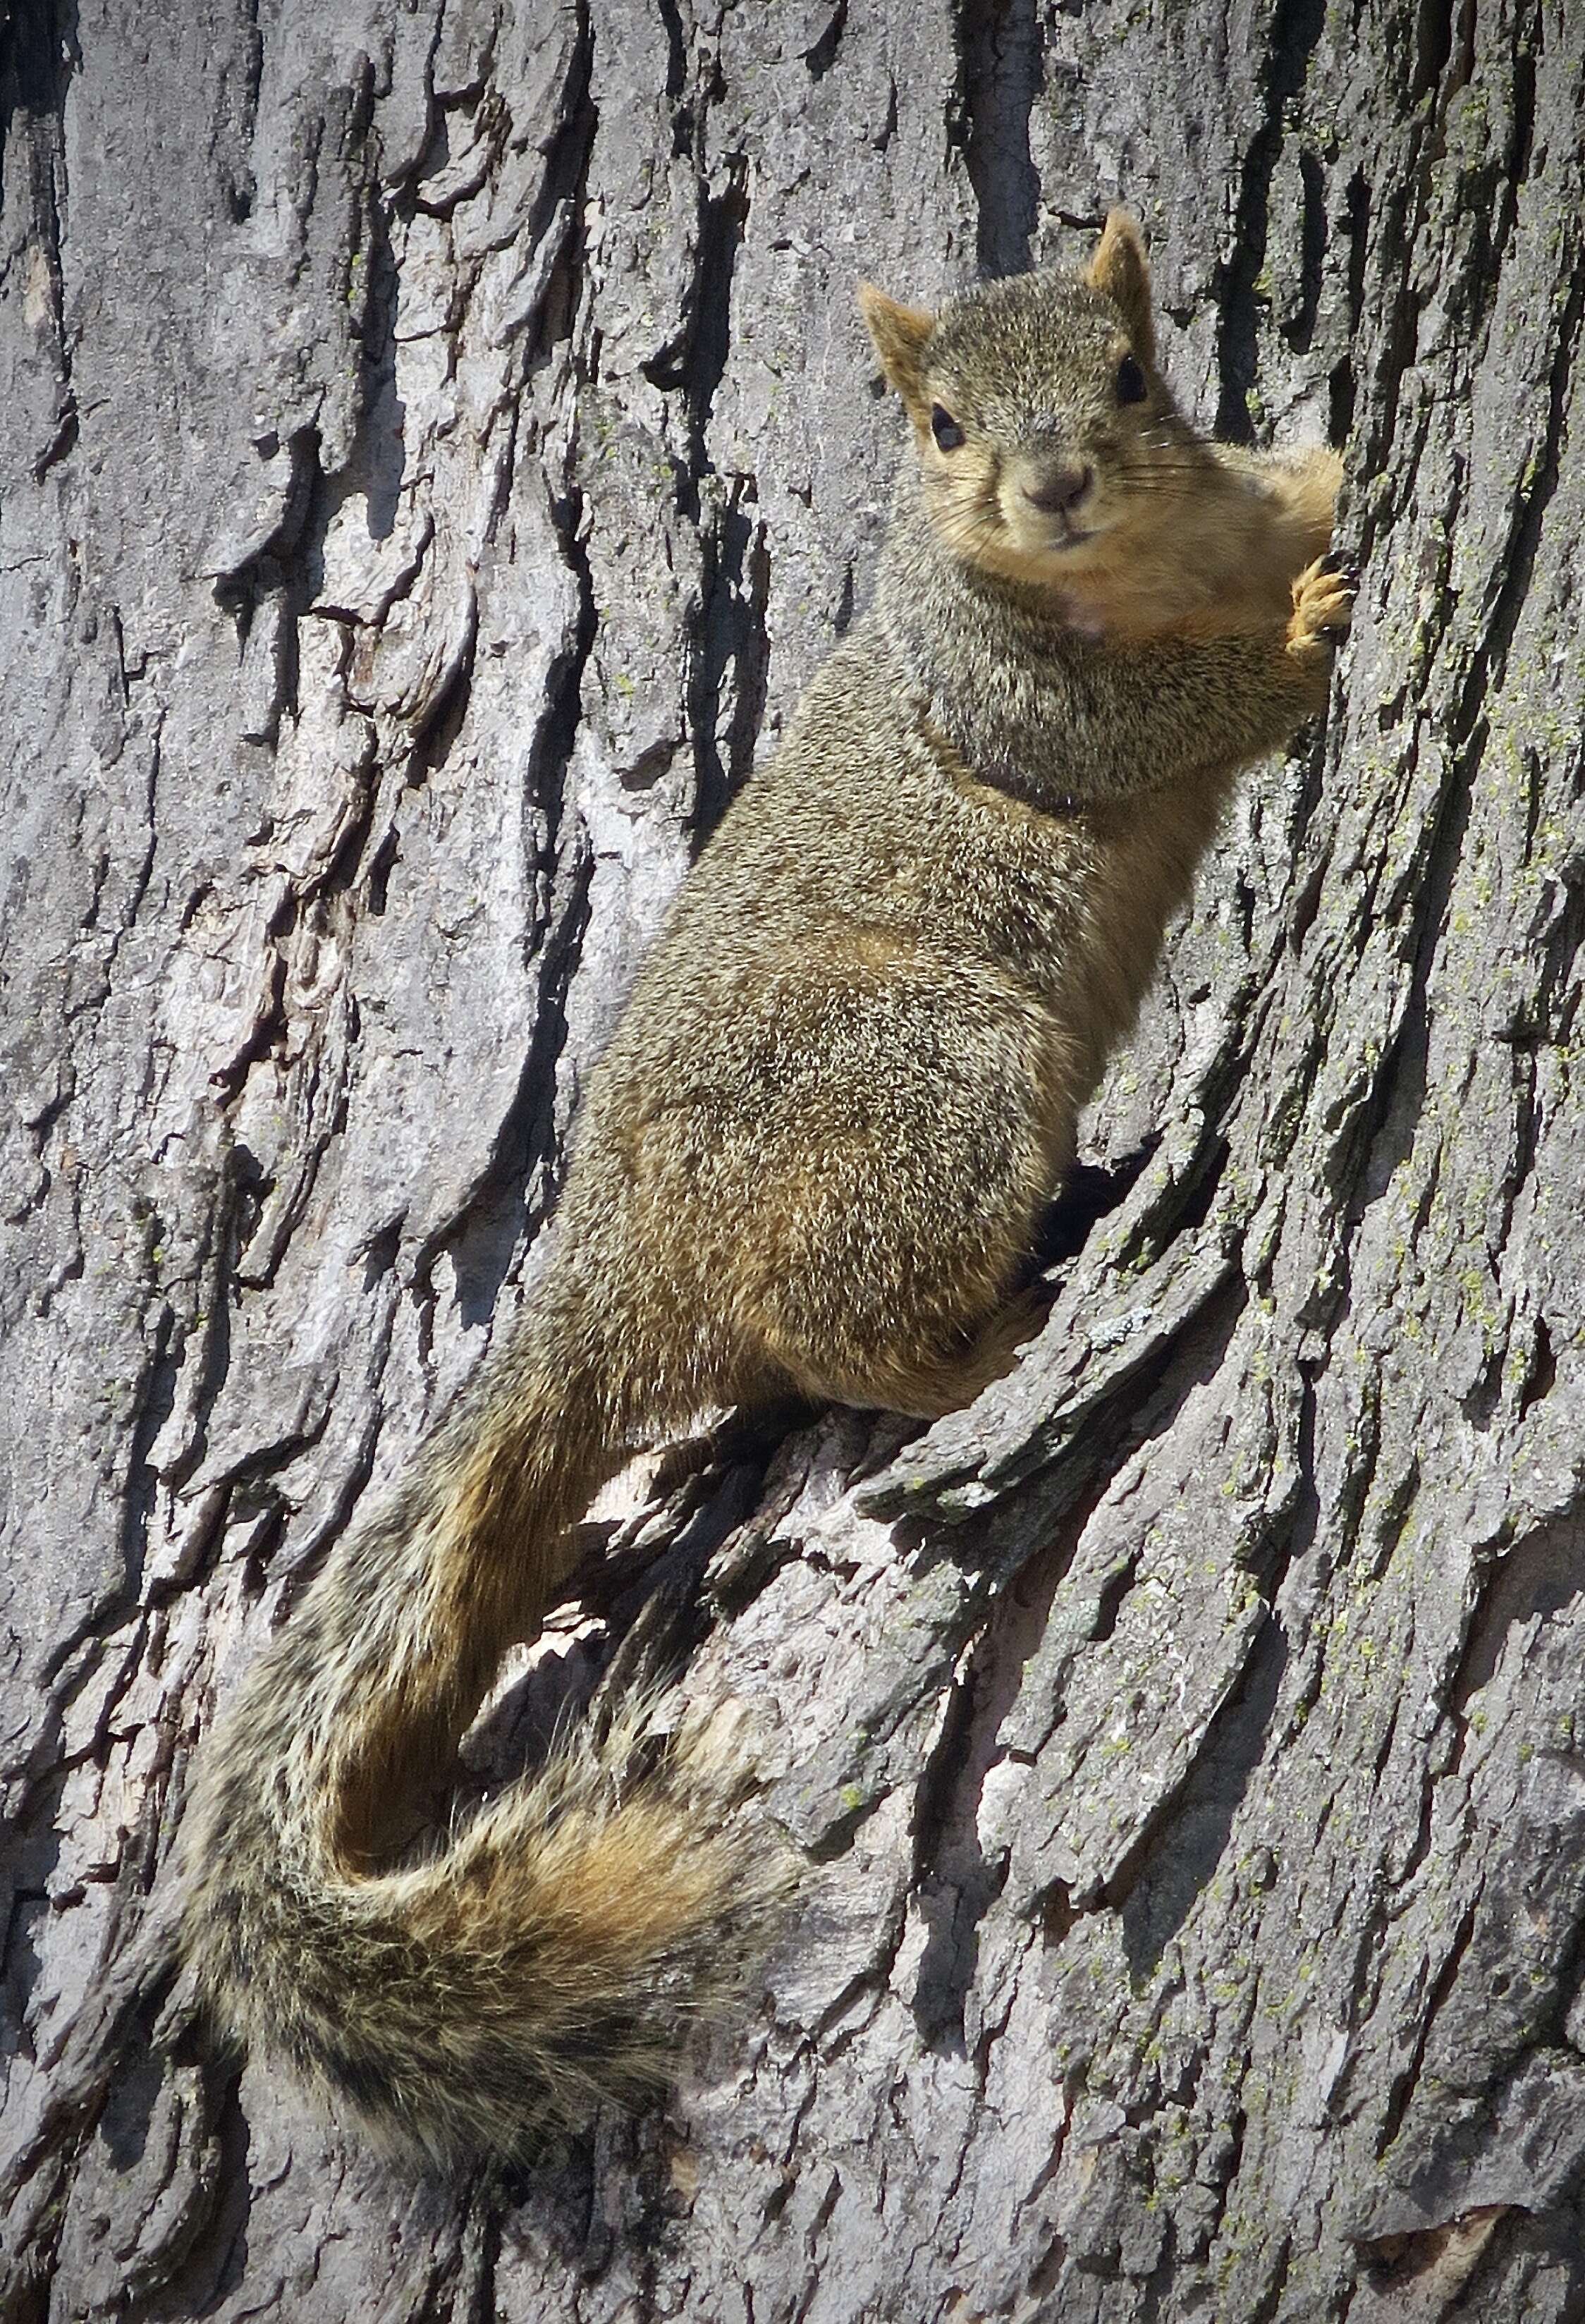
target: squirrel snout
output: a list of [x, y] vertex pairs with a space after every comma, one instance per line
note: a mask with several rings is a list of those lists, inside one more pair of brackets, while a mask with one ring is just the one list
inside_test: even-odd
[[1036, 509], [1047, 515], [1066, 516], [1074, 512], [1090, 493], [1094, 482], [1094, 470], [1090, 465], [1075, 461], [1067, 461], [1043, 469], [1035, 479], [1023, 484], [1024, 498]]

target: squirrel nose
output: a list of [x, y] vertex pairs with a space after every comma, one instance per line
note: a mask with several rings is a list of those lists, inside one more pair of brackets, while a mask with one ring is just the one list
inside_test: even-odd
[[1070, 461], [1045, 471], [1037, 484], [1024, 486], [1025, 496], [1033, 506], [1044, 513], [1053, 515], [1066, 515], [1072, 512], [1087, 495], [1094, 481], [1093, 471], [1090, 466]]

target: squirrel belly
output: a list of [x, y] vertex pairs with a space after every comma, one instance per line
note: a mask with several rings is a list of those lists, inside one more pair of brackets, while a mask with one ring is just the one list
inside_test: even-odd
[[1136, 228], [1114, 212], [1088, 271], [985, 284], [934, 318], [865, 290], [866, 319], [914, 429], [872, 604], [816, 678], [771, 763], [743, 788], [685, 886], [589, 1088], [539, 1295], [382, 1507], [355, 1526], [247, 1679], [201, 1756], [181, 1840], [186, 1954], [214, 2018], [360, 2112], [388, 2144], [442, 2164], [582, 2125], [600, 2097], [632, 2100], [665, 2080], [691, 2019], [742, 1987], [786, 1886], [777, 1856], [734, 1815], [738, 1758], [704, 1729], [630, 1781], [637, 1711], [597, 1741], [575, 1738], [428, 1857], [401, 1856], [404, 1816], [443, 1776], [509, 1646], [536, 1634], [569, 1568], [569, 1528], [610, 1474], [706, 1406], [762, 1404], [793, 1392], [933, 1418], [1006, 1370], [1039, 1318], [1019, 1297], [1043, 1212], [1073, 1157], [1079, 1114], [1136, 1011], [1236, 773], [1322, 707], [1350, 593], [1320, 558], [1337, 483], [1333, 455], [1267, 459], [1205, 444], [1180, 419], [1156, 367], [1147, 263]]

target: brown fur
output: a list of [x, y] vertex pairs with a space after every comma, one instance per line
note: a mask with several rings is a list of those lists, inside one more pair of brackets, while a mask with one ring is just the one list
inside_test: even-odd
[[[746, 788], [684, 891], [591, 1087], [539, 1303], [422, 1452], [393, 1501], [357, 1526], [238, 1693], [204, 1757], [185, 1833], [189, 1958], [217, 2016], [364, 2114], [388, 2141], [434, 2158], [511, 2149], [659, 2080], [692, 2012], [719, 2006], [752, 1957], [782, 1880], [773, 1850], [733, 1836], [738, 1757], [714, 1728], [682, 1738], [640, 1781], [628, 1780], [638, 1716], [598, 1746], [576, 1739], [419, 1862], [394, 1857], [510, 1643], [533, 1634], [567, 1572], [567, 1527], [633, 1446], [673, 1432], [700, 1407], [808, 1394], [930, 1416], [965, 1400], [1009, 1365], [1039, 1310], [1015, 1298], [1042, 1210], [1073, 1157], [1077, 1117], [1138, 1005], [1237, 770], [1321, 707], [1350, 592], [1322, 566], [1338, 470], [1333, 456], [1267, 459], [1204, 443], [1182, 421], [1156, 368], [1147, 271], [1137, 228], [1115, 213], [1088, 272], [984, 285], [935, 318], [864, 290], [873, 340], [915, 427], [873, 605], [813, 682], [774, 761]], [[964, 430], [946, 451], [932, 432], [938, 405]]]

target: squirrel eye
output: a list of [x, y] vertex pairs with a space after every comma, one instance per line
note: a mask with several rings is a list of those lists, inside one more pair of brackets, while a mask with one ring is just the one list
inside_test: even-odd
[[959, 447], [966, 441], [964, 430], [943, 406], [937, 404], [932, 407], [930, 425], [936, 445], [942, 451], [950, 451]]
[[1142, 401], [1147, 393], [1147, 383], [1142, 368], [1136, 359], [1129, 354], [1120, 361], [1116, 375], [1116, 392], [1119, 403], [1129, 404]]

